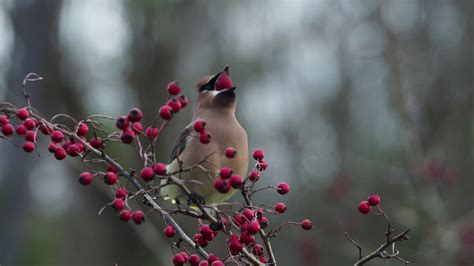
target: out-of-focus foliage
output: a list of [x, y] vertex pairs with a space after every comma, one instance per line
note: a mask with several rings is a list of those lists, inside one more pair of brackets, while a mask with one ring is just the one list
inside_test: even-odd
[[[366, 248], [376, 247], [382, 239], [385, 225], [382, 219], [360, 215], [356, 209], [359, 200], [374, 192], [382, 195], [382, 203], [399, 229], [412, 228], [411, 240], [399, 247], [405, 258], [419, 265], [472, 265], [474, 261], [473, 161], [474, 145], [474, 41], [473, 1], [394, 0], [390, 1], [309, 0], [291, 1], [144, 1], [5, 0], [0, 2], [0, 98], [21, 104], [22, 100], [17, 90], [24, 75], [29, 72], [39, 73], [46, 80], [31, 85], [32, 102], [46, 115], [62, 112], [77, 116], [98, 112], [108, 115], [119, 115], [134, 106], [141, 106], [150, 121], [164, 99], [167, 81], [178, 79], [193, 103], [195, 97], [191, 86], [199, 77], [219, 71], [225, 64], [230, 64], [232, 77], [238, 87], [238, 116], [248, 132], [251, 148], [265, 148], [270, 167], [262, 182], [272, 183], [289, 178], [293, 190], [286, 199], [290, 208], [286, 214], [294, 219], [308, 217], [314, 220], [316, 230], [303, 234], [295, 229], [282, 232], [275, 244], [276, 257], [284, 265], [346, 265], [354, 261], [358, 251], [343, 237], [346, 230]], [[9, 143], [0, 142], [0, 209], [4, 218], [0, 220], [0, 264], [9, 265], [126, 265], [168, 265], [170, 250], [161, 232], [163, 224], [157, 216], [138, 229], [121, 223], [110, 209], [99, 217], [96, 212], [111, 198], [110, 191], [79, 188], [75, 178], [81, 167], [72, 162], [67, 167], [45, 156], [40, 158], [24, 154]], [[190, 120], [192, 113], [189, 108], [174, 119], [162, 143], [159, 157], [165, 162], [175, 137]], [[134, 155], [126, 151], [117, 151], [132, 167]], [[266, 194], [266, 202], [277, 202], [278, 195]], [[386, 265], [399, 265], [395, 260]]]

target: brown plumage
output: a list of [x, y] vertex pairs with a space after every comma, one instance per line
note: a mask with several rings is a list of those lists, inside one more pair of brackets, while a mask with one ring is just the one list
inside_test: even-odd
[[[235, 87], [225, 88], [216, 88], [216, 83], [220, 75], [228, 75], [228, 66], [224, 70], [213, 76], [208, 76], [198, 81], [195, 87], [199, 94], [196, 103], [192, 122], [181, 133], [172, 152], [168, 172], [174, 172], [179, 170], [179, 162], [182, 162], [183, 169], [190, 167], [198, 163], [208, 156], [207, 160], [202, 165], [206, 170], [196, 168], [189, 172], [180, 173], [176, 176], [186, 181], [193, 180], [192, 182], [186, 182], [187, 187], [192, 191], [204, 199], [206, 204], [220, 203], [227, 200], [235, 193], [234, 189], [224, 194], [219, 193], [214, 187], [214, 182], [218, 175], [219, 169], [223, 166], [231, 167], [235, 174], [241, 175], [244, 179], [248, 169], [248, 142], [246, 132], [235, 117], [236, 103]], [[197, 118], [206, 121], [206, 130], [212, 135], [210, 144], [202, 144], [193, 128], [193, 123]], [[160, 192], [171, 200], [187, 200], [178, 187], [171, 185], [163, 188]], [[237, 151], [237, 156], [232, 159], [226, 158], [223, 153], [226, 147], [234, 147]]]

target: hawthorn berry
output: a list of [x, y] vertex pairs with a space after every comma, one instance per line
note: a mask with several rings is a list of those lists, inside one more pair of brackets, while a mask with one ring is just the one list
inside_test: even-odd
[[14, 130], [13, 126], [11, 124], [7, 123], [8, 124], [3, 125], [2, 129], [2, 133], [6, 136], [9, 136], [13, 134]]
[[23, 150], [28, 153], [33, 152], [35, 148], [35, 144], [32, 142], [28, 141], [26, 142], [25, 142], [23, 146]]
[[237, 150], [236, 152], [235, 148], [231, 147], [228, 147], [226, 148], [224, 153], [226, 157], [230, 159], [233, 158], [237, 155]]
[[209, 225], [203, 225], [200, 230], [201, 235], [207, 240], [209, 241], [212, 240], [213, 236], [214, 236], [214, 232], [210, 227]]
[[127, 116], [123, 116], [119, 117], [116, 121], [116, 127], [122, 130], [126, 130], [127, 129], [129, 125], [129, 121]]
[[161, 118], [165, 120], [169, 120], [172, 119], [173, 115], [173, 110], [170, 106], [166, 105], [163, 105], [159, 110], [159, 114]]
[[201, 261], [200, 257], [196, 254], [192, 254], [191, 256], [190, 254], [188, 261], [191, 266], [199, 266], [199, 262]]
[[174, 113], [178, 113], [181, 109], [181, 105], [180, 101], [176, 98], [172, 98], [174, 99], [170, 99], [167, 103], [167, 105], [171, 107]]
[[254, 170], [252, 171], [251, 171], [248, 177], [249, 180], [253, 182], [257, 182], [258, 181], [260, 177], [260, 173], [258, 171]]
[[255, 149], [253, 152], [253, 158], [258, 161], [261, 161], [264, 157], [264, 151], [261, 149]]
[[235, 215], [234, 213], [233, 219], [235, 223], [239, 226], [240, 226], [246, 223], [245, 217], [244, 215], [240, 213], [236, 213]]
[[268, 167], [268, 165], [269, 165], [267, 161], [263, 159], [261, 159], [257, 165], [257, 169], [261, 171], [265, 171]]
[[175, 234], [175, 229], [171, 226], [169, 225], [165, 227], [164, 232], [167, 237], [172, 238]]
[[232, 175], [233, 172], [231, 168], [226, 166], [225, 166], [220, 169], [219, 176], [223, 179], [229, 179]]
[[134, 142], [135, 138], [135, 134], [132, 130], [128, 129], [126, 129], [121, 133], [120, 137], [121, 141], [126, 144], [130, 144]]
[[246, 229], [247, 234], [252, 235], [258, 233], [260, 230], [260, 226], [259, 222], [254, 220], [255, 221], [251, 221], [248, 225], [247, 230]]
[[259, 257], [259, 261], [263, 263], [266, 263], [270, 260], [268, 258], [264, 257]]
[[263, 246], [259, 244], [255, 244], [257, 245], [254, 245], [252, 249], [252, 253], [257, 256], [262, 256], [263, 254]]
[[198, 233], [193, 236], [193, 240], [200, 246], [202, 247], [206, 247], [207, 246], [209, 242], [205, 239], [204, 238], [202, 235], [203, 234]]
[[91, 142], [89, 142], [92, 147], [96, 149], [101, 149], [103, 146], [103, 142], [101, 138], [97, 137], [94, 138], [89, 141]]
[[282, 182], [278, 184], [277, 188], [277, 192], [282, 195], [283, 195], [287, 194], [290, 190], [290, 189], [289, 185], [285, 182]]
[[359, 203], [358, 209], [361, 213], [366, 214], [370, 212], [370, 206], [369, 202], [364, 200]]
[[258, 222], [259, 222], [261, 228], [264, 229], [268, 226], [268, 219], [266, 217], [262, 216], [263, 217], [258, 218]]
[[239, 175], [234, 175], [230, 178], [229, 182], [232, 187], [236, 189], [240, 187], [242, 184], [242, 177]]
[[7, 116], [5, 115], [0, 115], [0, 126], [1, 126], [5, 125], [9, 123], [9, 120]]
[[54, 153], [55, 158], [58, 160], [62, 160], [66, 158], [67, 156], [66, 150], [62, 147], [57, 147], [57, 148]]
[[206, 144], [210, 143], [211, 139], [211, 134], [209, 133], [205, 130], [203, 130], [200, 134], [199, 139], [201, 143]]
[[254, 214], [254, 211], [248, 208], [244, 208], [246, 209], [243, 209], [242, 213], [247, 220], [249, 221], [253, 220], [255, 212]]
[[245, 232], [241, 233], [241, 235], [240, 240], [243, 244], [248, 245], [252, 244], [256, 242], [255, 236], [248, 234], [248, 232]]
[[129, 121], [134, 122], [138, 122], [142, 120], [143, 116], [143, 115], [142, 111], [138, 108], [132, 108], [129, 112], [128, 117]]
[[215, 89], [218, 91], [226, 89], [230, 89], [230, 88], [234, 87], [233, 81], [231, 79], [227, 71], [225, 71], [220, 74], [215, 83]]
[[22, 136], [26, 134], [27, 130], [27, 128], [23, 125], [21, 124], [17, 126], [15, 130], [16, 134], [18, 135], [22, 135]]
[[51, 140], [54, 142], [58, 143], [64, 140], [64, 134], [60, 131], [56, 130], [51, 133]]
[[118, 181], [118, 177], [116, 173], [112, 172], [107, 172], [104, 177], [104, 180], [105, 184], [109, 185], [113, 185], [114, 184]]
[[181, 91], [181, 89], [178, 82], [176, 81], [171, 81], [167, 86], [167, 90], [169, 94], [174, 95], [178, 95]]
[[78, 136], [82, 136], [86, 135], [89, 130], [89, 128], [86, 123], [81, 123], [78, 127], [77, 132], [76, 132]]
[[93, 179], [93, 175], [91, 173], [87, 172], [84, 172], [79, 175], [79, 180], [78, 180], [81, 185], [87, 185], [91, 183]]
[[33, 130], [36, 126], [36, 124], [34, 120], [30, 118], [28, 118], [24, 120], [22, 124], [26, 127], [27, 130]]
[[206, 122], [204, 122], [204, 121], [200, 119], [196, 119], [193, 124], [193, 129], [197, 132], [201, 133], [202, 132], [205, 130]]
[[154, 138], [158, 137], [159, 133], [159, 132], [158, 128], [154, 127], [147, 127], [145, 133], [146, 131], [146, 135], [150, 138]]
[[186, 96], [182, 95], [178, 97], [178, 101], [179, 100], [181, 104], [181, 108], [185, 108], [188, 104], [188, 100]]
[[155, 176], [155, 174], [152, 167], [145, 167], [140, 171], [140, 175], [145, 182], [149, 182], [153, 180]]
[[162, 163], [156, 163], [153, 168], [154, 173], [157, 175], [162, 176], [166, 175], [167, 171], [166, 168], [166, 164]]
[[72, 144], [68, 146], [66, 150], [68, 155], [72, 157], [77, 157], [80, 153], [80, 148], [79, 146], [75, 144]]
[[184, 251], [179, 253], [180, 254], [181, 254], [185, 260], [186, 261], [188, 261], [189, 257], [189, 255], [185, 252]]
[[275, 206], [275, 211], [278, 213], [284, 213], [286, 211], [287, 207], [285, 204], [280, 202], [281, 203], [277, 203]]
[[137, 133], [139, 133], [143, 132], [143, 125], [139, 122], [134, 122], [132, 125], [132, 130]]
[[223, 193], [223, 194], [228, 192], [229, 191], [231, 187], [229, 181], [227, 180], [222, 179], [219, 179], [215, 180], [214, 186], [218, 192]]
[[116, 196], [115, 194], [116, 198], [126, 199], [125, 198], [127, 197], [128, 193], [128, 192], [125, 187], [121, 187], [116, 190]]
[[132, 212], [129, 210], [122, 210], [121, 212], [120, 210], [119, 216], [121, 220], [127, 222], [125, 221], [129, 221], [132, 217]]
[[50, 143], [48, 147], [48, 151], [51, 153], [54, 153], [58, 148], [56, 144], [57, 143], [52, 142], [54, 143]]
[[381, 201], [381, 199], [379, 195], [375, 194], [372, 194], [368, 196], [368, 200], [367, 200], [370, 205], [373, 206], [377, 206]]
[[54, 131], [51, 128], [43, 124], [40, 125], [40, 130], [44, 135], [48, 135], [52, 133]]
[[117, 168], [113, 165], [112, 164], [108, 164], [107, 167], [107, 171], [109, 172], [118, 173], [118, 172]]
[[237, 239], [238, 240], [234, 240], [230, 241], [228, 246], [231, 253], [231, 254], [235, 255], [241, 252], [243, 248], [243, 244]]
[[211, 266], [225, 266], [225, 265], [222, 261], [218, 260], [213, 262], [212, 261]]
[[125, 204], [125, 203], [122, 199], [118, 198], [116, 198], [115, 200], [114, 198], [112, 205], [115, 210], [120, 210], [124, 208]]
[[311, 230], [313, 226], [313, 222], [311, 220], [307, 219], [306, 219], [302, 221], [301, 226], [304, 230]]
[[29, 113], [27, 109], [26, 108], [22, 108], [18, 110], [17, 116], [20, 120], [24, 120], [29, 117]]
[[34, 142], [36, 141], [36, 135], [35, 131], [27, 131], [25, 135], [25, 138], [27, 141]]
[[132, 213], [132, 219], [136, 224], [140, 224], [145, 221], [145, 215], [142, 210], [137, 210]]
[[210, 253], [207, 259], [207, 260], [209, 263], [213, 263], [214, 261], [218, 261], [219, 259], [220, 258], [216, 255], [212, 253]]

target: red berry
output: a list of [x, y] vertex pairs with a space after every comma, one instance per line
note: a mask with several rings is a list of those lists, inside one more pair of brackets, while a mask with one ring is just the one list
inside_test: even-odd
[[358, 209], [361, 213], [366, 214], [370, 212], [370, 205], [368, 201], [361, 201], [359, 204]]
[[259, 256], [259, 257], [263, 255], [263, 246], [259, 244], [256, 244], [252, 249], [252, 253], [257, 256]]
[[116, 198], [120, 198], [125, 199], [128, 194], [128, 191], [123, 187], [121, 187], [117, 189], [116, 192]]
[[258, 233], [260, 230], [260, 225], [258, 221], [251, 221], [248, 225], [247, 230], [247, 234], [252, 235]]
[[116, 122], [116, 127], [122, 130], [126, 130], [127, 129], [129, 125], [129, 121], [127, 116], [122, 116], [118, 118]]
[[108, 185], [112, 185], [116, 183], [118, 179], [118, 177], [116, 173], [112, 172], [107, 172], [104, 177], [104, 183]]
[[67, 154], [66, 155], [66, 151], [65, 149], [61, 147], [57, 147], [57, 148], [54, 153], [55, 158], [58, 160], [62, 160], [66, 158]]
[[127, 129], [123, 131], [122, 132], [120, 136], [121, 141], [126, 144], [130, 144], [134, 142], [135, 138], [135, 134], [132, 130], [128, 129]]
[[107, 171], [109, 172], [118, 173], [118, 171], [116, 167], [111, 164], [108, 164], [107, 167]]
[[50, 153], [54, 153], [58, 148], [59, 147], [55, 144], [57, 143], [50, 143], [48, 147], [48, 150]]
[[278, 184], [277, 188], [277, 192], [282, 195], [283, 195], [287, 194], [290, 190], [290, 189], [289, 185], [285, 182], [282, 182]]
[[72, 157], [76, 157], [78, 156], [80, 152], [80, 148], [79, 146], [75, 144], [72, 144], [68, 146], [66, 150], [68, 155]]
[[249, 180], [253, 182], [257, 182], [259, 180], [260, 176], [259, 172], [254, 170], [252, 171], [251, 171], [248, 177]]
[[181, 91], [181, 89], [178, 83], [179, 82], [174, 81], [170, 82], [167, 86], [167, 90], [169, 94], [174, 95], [178, 95]]
[[154, 171], [152, 167], [145, 167], [140, 171], [140, 175], [145, 182], [149, 182], [153, 180], [155, 176], [155, 175]]
[[142, 111], [138, 108], [133, 108], [129, 111], [128, 118], [131, 122], [138, 122], [142, 120], [143, 116], [143, 115]]
[[235, 255], [241, 252], [243, 248], [243, 244], [240, 241], [240, 240], [229, 241], [229, 249], [231, 253], [231, 254]]
[[217, 179], [216, 181], [215, 179], [214, 187], [221, 193], [227, 193], [230, 189], [231, 186], [230, 185], [228, 180], [221, 179]]
[[142, 211], [138, 210], [139, 211], [134, 211], [132, 214], [132, 219], [136, 224], [140, 224], [145, 221], [145, 215]]
[[236, 213], [233, 217], [234, 222], [239, 226], [240, 226], [246, 223], [245, 217], [244, 215], [240, 213]]
[[119, 216], [121, 220], [127, 222], [125, 221], [129, 221], [132, 217], [132, 212], [129, 210], [122, 210], [121, 212], [120, 210]]
[[212, 261], [211, 266], [225, 266], [225, 265], [222, 261], [218, 260], [213, 262]]
[[27, 128], [23, 125], [21, 124], [17, 126], [15, 131], [17, 135], [25, 135], [27, 131]]
[[307, 219], [303, 220], [301, 225], [304, 230], [311, 230], [313, 226], [313, 222], [310, 220]]
[[268, 219], [266, 217], [262, 216], [263, 217], [258, 218], [258, 222], [259, 222], [261, 228], [264, 229], [268, 226]]
[[190, 255], [188, 261], [191, 266], [199, 266], [199, 262], [201, 261], [200, 257], [196, 254], [192, 254], [191, 257]]
[[204, 131], [205, 130], [206, 122], [204, 122], [204, 121], [200, 119], [196, 119], [193, 124], [193, 127], [195, 131], [200, 133]]
[[178, 101], [179, 100], [181, 104], [181, 108], [185, 108], [188, 104], [188, 100], [186, 96], [182, 95], [178, 97]]
[[174, 113], [178, 113], [181, 109], [181, 105], [180, 101], [176, 98], [172, 98], [174, 99], [170, 99], [167, 103], [167, 105], [171, 107]]
[[280, 202], [281, 203], [277, 203], [275, 206], [275, 211], [278, 213], [284, 213], [286, 211], [287, 207], [285, 204]]
[[256, 166], [258, 170], [263, 171], [265, 171], [266, 170], [268, 166], [268, 162], [266, 160], [262, 159], [261, 159], [257, 165], [258, 166]]
[[120, 210], [124, 208], [125, 204], [125, 203], [122, 199], [118, 198], [117, 198], [113, 201], [112, 205], [115, 210]]
[[150, 138], [154, 138], [158, 137], [159, 133], [159, 132], [158, 128], [154, 127], [147, 127], [146, 130], [146, 135]]
[[256, 242], [255, 236], [251, 235], [249, 235], [249, 234], [245, 232], [244, 234], [244, 231], [241, 235], [240, 239], [243, 244], [248, 245], [252, 244]]
[[76, 133], [77, 133], [78, 136], [82, 136], [86, 135], [89, 130], [89, 128], [86, 123], [81, 123], [78, 128]]
[[139, 122], [135, 122], [134, 124], [133, 122], [132, 129], [134, 132], [139, 133], [143, 132], [143, 125], [140, 123]]
[[243, 209], [242, 213], [247, 220], [249, 221], [253, 220], [255, 212], [254, 214], [254, 211], [248, 208], [244, 208], [246, 209]]
[[173, 110], [170, 106], [166, 105], [164, 106], [162, 106], [159, 110], [159, 114], [161, 118], [165, 120], [169, 120], [172, 119], [173, 115]]
[[224, 152], [226, 157], [229, 158], [234, 158], [237, 154], [237, 150], [236, 152], [235, 148], [231, 147], [228, 147], [224, 150], [226, 151]]
[[229, 182], [232, 187], [236, 189], [240, 187], [242, 184], [242, 177], [239, 175], [234, 175], [230, 178]]
[[87, 185], [91, 183], [93, 179], [93, 175], [91, 173], [87, 172], [84, 172], [79, 175], [79, 183], [83, 185]]
[[154, 173], [157, 175], [161, 176], [166, 175], [167, 171], [166, 168], [166, 164], [160, 163], [156, 163], [154, 167], [153, 168]]
[[202, 234], [198, 233], [193, 236], [193, 239], [199, 246], [203, 247], [207, 246], [209, 242], [203, 238]]
[[205, 240], [211, 241], [208, 239], [207, 238], [211, 238], [211, 240], [214, 235], [214, 232], [210, 227], [209, 225], [203, 225], [200, 230], [201, 235], [206, 238], [207, 239]]
[[253, 152], [253, 158], [258, 161], [262, 160], [264, 157], [264, 151], [261, 149], [255, 149]]
[[22, 124], [29, 130], [33, 130], [36, 126], [36, 124], [34, 120], [30, 118], [26, 118]]
[[5, 115], [0, 115], [0, 126], [1, 126], [5, 125], [9, 123], [9, 120], [7, 116]]
[[3, 125], [2, 129], [2, 133], [6, 136], [9, 136], [13, 134], [14, 130], [13, 126], [12, 125], [7, 123], [8, 124]]
[[207, 259], [208, 262], [211, 263], [215, 261], [218, 261], [219, 259], [220, 258], [216, 255], [212, 253], [210, 253]]
[[225, 166], [221, 168], [219, 174], [222, 179], [227, 179], [231, 177], [233, 172], [231, 168], [226, 166]]
[[211, 139], [211, 134], [209, 133], [205, 130], [200, 133], [199, 139], [201, 143], [206, 144], [210, 143]]
[[103, 141], [99, 138], [98, 137], [91, 139], [90, 142], [89, 142], [92, 147], [96, 149], [101, 149], [103, 146]]
[[57, 143], [61, 142], [64, 138], [64, 134], [60, 131], [56, 131], [58, 130], [51, 132], [51, 139], [52, 141]]
[[268, 258], [264, 257], [259, 257], [259, 261], [263, 263], [267, 263], [269, 261]]
[[29, 113], [27, 109], [26, 108], [22, 108], [18, 110], [17, 116], [20, 120], [24, 120], [29, 117]]
[[40, 127], [41, 132], [45, 135], [48, 135], [52, 133], [54, 131], [51, 128], [43, 124], [41, 124]]
[[376, 206], [380, 203], [381, 199], [379, 195], [375, 194], [372, 194], [368, 196], [368, 203], [372, 206]]
[[36, 133], [33, 131], [28, 131], [27, 133], [26, 131], [25, 138], [26, 140], [31, 142], [35, 142], [36, 140]]
[[23, 150], [28, 153], [33, 152], [35, 148], [35, 144], [32, 142], [28, 141], [26, 142], [25, 142], [23, 146]]
[[234, 86], [233, 82], [230, 77], [228, 73], [228, 71], [225, 71], [221, 73], [217, 79], [215, 85], [215, 89], [218, 91], [226, 89], [233, 88]]
[[164, 232], [167, 237], [172, 238], [175, 234], [175, 229], [173, 227], [168, 225], [168, 226], [165, 227]]
[[188, 262], [189, 256], [186, 252], [182, 251], [184, 252], [181, 252], [178, 254], [182, 255], [186, 262], [187, 260]]
[[172, 260], [173, 264], [173, 265], [177, 266], [181, 266], [185, 264], [186, 262], [185, 258], [180, 254], [175, 254]]

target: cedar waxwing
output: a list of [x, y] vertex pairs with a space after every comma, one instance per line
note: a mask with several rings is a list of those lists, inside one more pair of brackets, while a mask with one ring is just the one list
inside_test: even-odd
[[[197, 100], [192, 121], [180, 134], [172, 151], [170, 162], [167, 168], [168, 173], [179, 171], [181, 162], [181, 169], [186, 169], [206, 159], [201, 165], [204, 169], [197, 167], [191, 171], [178, 173], [176, 177], [186, 180], [185, 185], [201, 200], [206, 204], [220, 203], [229, 199], [237, 190], [233, 189], [226, 193], [221, 193], [217, 191], [214, 185], [221, 167], [226, 166], [232, 168], [233, 174], [239, 175], [244, 179], [247, 173], [249, 156], [247, 134], [236, 118], [236, 98], [235, 89], [229, 76], [228, 65], [224, 70], [213, 76], [208, 76], [198, 81], [195, 87], [199, 94]], [[189, 200], [176, 185], [169, 185], [161, 188], [161, 194], [173, 201]], [[199, 118], [206, 123], [205, 128], [211, 135], [211, 142], [205, 145], [199, 141], [199, 134], [193, 128], [194, 123]], [[224, 150], [228, 147], [236, 148], [237, 154], [234, 158], [230, 159], [224, 155]]]

